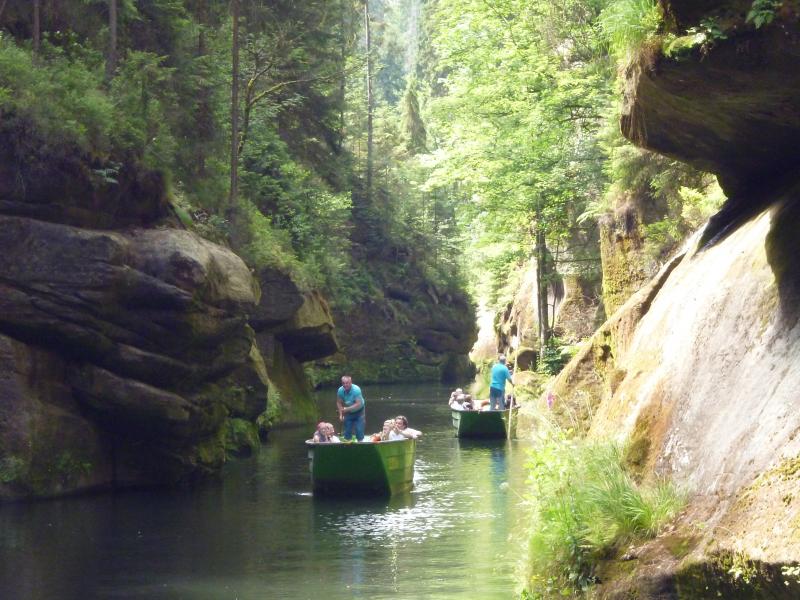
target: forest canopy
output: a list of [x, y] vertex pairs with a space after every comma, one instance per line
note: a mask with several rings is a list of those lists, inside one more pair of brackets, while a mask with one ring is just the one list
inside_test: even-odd
[[632, 147], [618, 133], [616, 69], [638, 48], [658, 37], [660, 11], [654, 0], [571, 0], [557, 3], [541, 0], [384, 0], [234, 1], [188, 0], [5, 0], [0, 7], [0, 125], [4, 138], [36, 140], [54, 156], [84, 156], [97, 180], [112, 186], [123, 163], [162, 173], [172, 205], [185, 224], [212, 239], [233, 245], [255, 269], [273, 264], [291, 270], [304, 286], [322, 288], [336, 305], [346, 306], [375, 294], [375, 268], [365, 256], [395, 264], [411, 261], [441, 288], [469, 286], [474, 295], [497, 307], [516, 268], [531, 259], [550, 266], [542, 281], [558, 272], [599, 279], [598, 220], [640, 194], [662, 209], [645, 227], [652, 260], [659, 260], [720, 201], [709, 177]]

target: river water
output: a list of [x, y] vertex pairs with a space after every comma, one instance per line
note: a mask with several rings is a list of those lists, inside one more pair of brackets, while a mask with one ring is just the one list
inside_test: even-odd
[[[403, 413], [424, 436], [417, 446], [414, 490], [409, 494], [388, 499], [327, 499], [312, 496], [304, 438], [310, 437], [309, 427], [275, 431], [257, 456], [228, 463], [222, 481], [189, 490], [150, 490], [86, 496], [27, 504], [0, 506], [0, 599], [126, 598], [211, 600], [238, 599], [336, 600], [353, 598], [388, 599], [513, 599], [523, 517], [519, 505], [524, 486], [524, 442], [458, 440], [452, 436], [446, 388], [427, 386], [363, 386], [367, 404], [367, 431], [379, 431], [384, 419]], [[320, 415], [334, 423], [335, 395], [330, 389], [319, 396]]]

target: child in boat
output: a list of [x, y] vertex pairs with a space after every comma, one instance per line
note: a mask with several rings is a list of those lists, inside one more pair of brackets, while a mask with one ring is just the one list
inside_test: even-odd
[[406, 417], [399, 414], [394, 420], [394, 426], [389, 435], [389, 440], [416, 439], [422, 435], [422, 432], [408, 427], [408, 421]]
[[337, 443], [341, 441], [335, 434], [334, 426], [330, 423], [324, 422], [319, 423], [312, 439], [316, 443]]

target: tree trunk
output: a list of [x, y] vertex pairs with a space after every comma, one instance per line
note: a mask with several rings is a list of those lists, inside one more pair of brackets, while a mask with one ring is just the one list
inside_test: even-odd
[[541, 215], [540, 210], [537, 205], [536, 220], [535, 241], [536, 276], [537, 288], [537, 307], [538, 329], [540, 348], [540, 355], [546, 346], [549, 340], [550, 335], [547, 294], [548, 290], [547, 257], [546, 242], [544, 232], [541, 223]]
[[40, 4], [41, 0], [34, 0], [33, 5], [33, 23], [32, 28], [33, 48], [34, 52], [38, 52], [40, 48], [41, 24], [40, 19]]
[[347, 73], [346, 67], [348, 31], [346, 15], [346, 6], [343, 1], [340, 5], [341, 9], [340, 35], [341, 53], [341, 72], [339, 84], [339, 100], [340, 104], [339, 115], [339, 127], [337, 144], [340, 150], [344, 144], [345, 132], [345, 113], [346, 95]]
[[373, 164], [373, 124], [374, 102], [372, 86], [373, 74], [373, 69], [371, 49], [371, 35], [369, 5], [368, 0], [364, 0], [364, 7], [365, 37], [365, 42], [367, 57], [366, 67], [367, 75], [366, 84], [367, 106], [367, 152], [366, 185], [367, 206], [371, 206], [372, 194]]
[[238, 153], [239, 141], [239, 26], [240, 5], [238, 0], [231, 0], [231, 11], [233, 23], [232, 36], [232, 70], [231, 93], [231, 134], [230, 157], [230, 180], [229, 205], [231, 209], [235, 207], [238, 195], [238, 166], [239, 158]]
[[118, 11], [117, 0], [109, 0], [108, 6], [109, 12], [108, 16], [109, 36], [105, 75], [106, 81], [110, 81], [113, 77], [117, 67], [117, 55], [118, 33], [117, 29], [118, 23]]
[[[212, 109], [210, 105], [210, 86], [204, 81], [198, 91], [198, 100], [196, 114], [196, 122], [202, 141], [207, 142], [210, 138], [213, 125], [213, 119], [209, 118]], [[204, 57], [207, 53], [206, 29], [208, 21], [208, 11], [207, 2], [204, 0], [199, 3], [198, 16], [199, 23], [197, 45], [197, 57]], [[206, 143], [196, 144], [197, 176], [202, 179], [206, 177]]]

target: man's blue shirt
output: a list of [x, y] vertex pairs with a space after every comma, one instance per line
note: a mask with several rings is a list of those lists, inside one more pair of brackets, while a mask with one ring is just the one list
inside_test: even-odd
[[511, 381], [511, 377], [510, 372], [506, 365], [502, 363], [496, 363], [491, 370], [491, 380], [490, 387], [501, 391], [505, 391], [505, 381]]
[[345, 392], [343, 385], [338, 389], [337, 394], [346, 408], [347, 407], [352, 406], [360, 396], [362, 402], [362, 407], [360, 410], [349, 414], [358, 414], [365, 408], [365, 401], [359, 386], [352, 384], [349, 392]]

